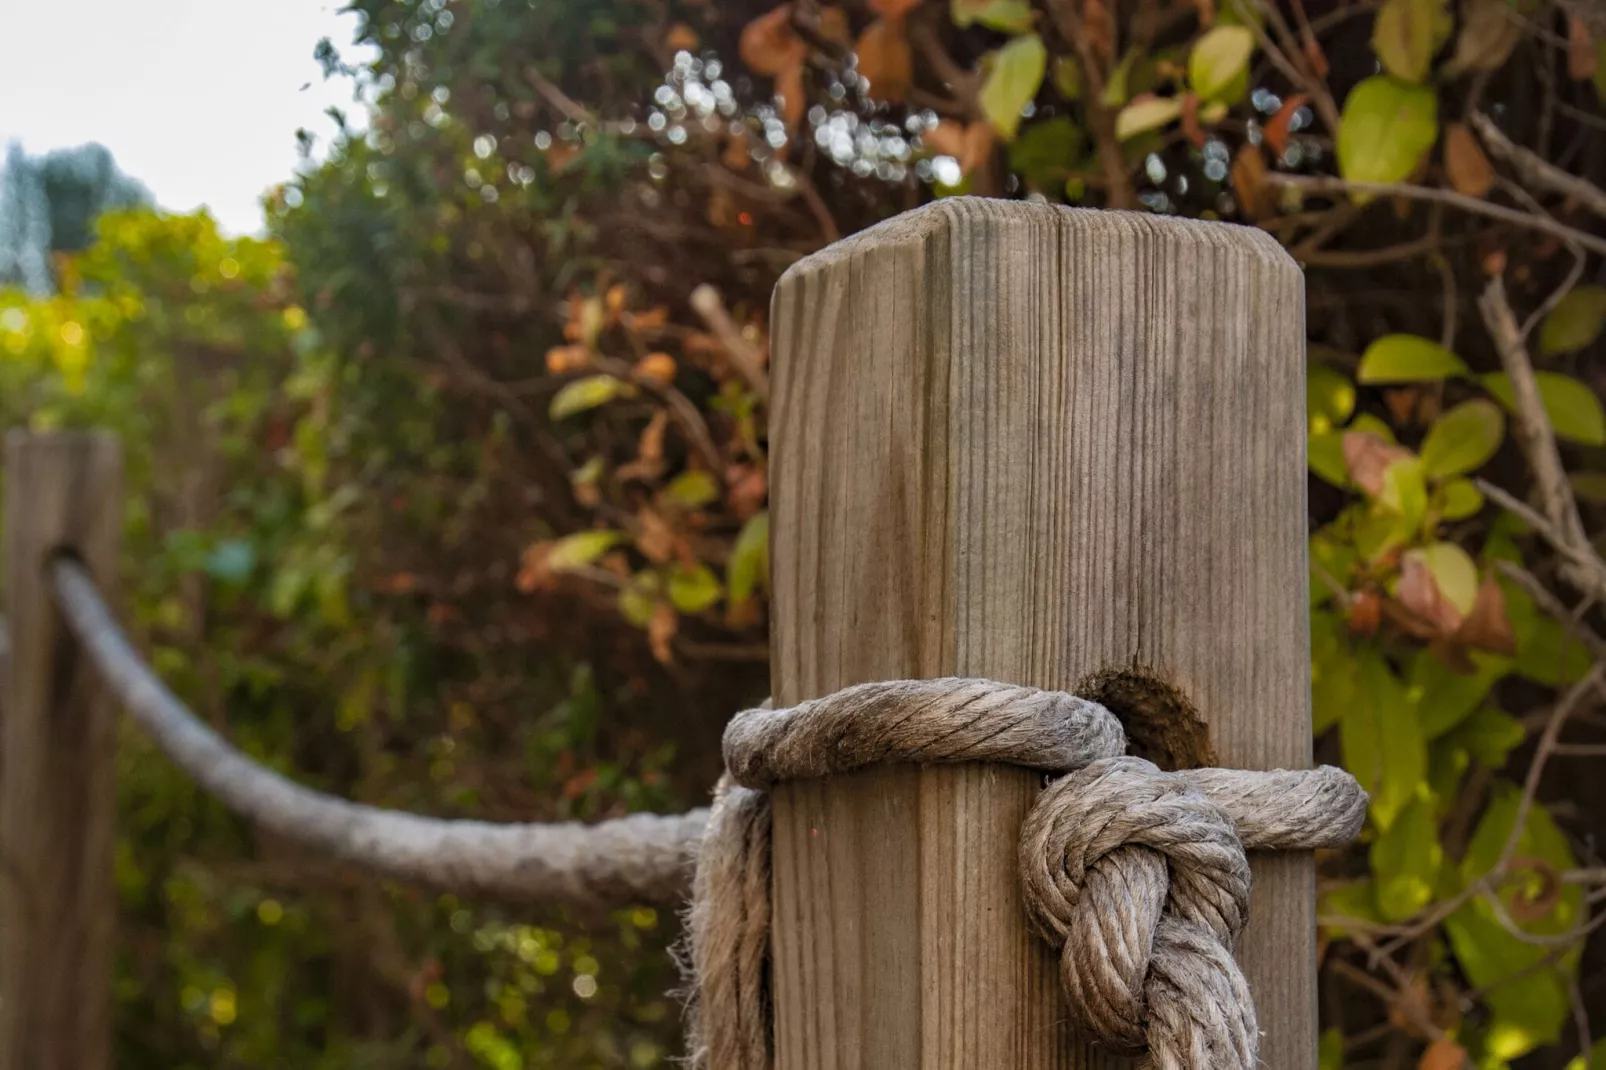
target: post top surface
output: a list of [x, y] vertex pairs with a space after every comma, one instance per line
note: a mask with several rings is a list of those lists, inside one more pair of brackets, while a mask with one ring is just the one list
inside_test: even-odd
[[942, 198], [898, 215], [842, 239], [796, 262], [783, 275], [782, 282], [792, 275], [811, 274], [853, 258], [873, 248], [923, 243], [928, 236], [967, 228], [1008, 226], [1051, 228], [1069, 236], [1153, 239], [1174, 245], [1234, 250], [1297, 273], [1298, 265], [1275, 238], [1259, 228], [1232, 223], [1189, 219], [1143, 212], [1091, 209], [976, 196]]

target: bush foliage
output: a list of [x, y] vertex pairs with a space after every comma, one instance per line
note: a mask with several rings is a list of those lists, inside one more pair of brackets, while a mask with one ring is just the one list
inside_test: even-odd
[[[1600, 404], [1606, 32], [1597, 8], [1536, 0], [1143, 0], [870, 0], [848, 4], [513, 0], [355, 0], [376, 59], [360, 71], [372, 120], [268, 198], [271, 240], [224, 239], [206, 219], [125, 210], [102, 217], [96, 245], [57, 264], [58, 294], [0, 296], [0, 410], [8, 422], [116, 428], [130, 449], [128, 609], [155, 664], [200, 713], [261, 759], [321, 787], [385, 806], [496, 818], [592, 817], [688, 805], [711, 784], [723, 717], [764, 693], [767, 621], [766, 300], [777, 275], [806, 252], [931, 197], [970, 192], [1222, 219], [1265, 227], [1306, 267], [1314, 726], [1320, 755], [1352, 770], [1374, 797], [1365, 843], [1323, 860], [1324, 1066], [1585, 1067], [1603, 963], [1587, 939], [1600, 889], [1597, 599], [1606, 571], [1590, 541], [1606, 490], [1606, 417]], [[674, 1056], [678, 1026], [664, 946], [674, 921], [645, 910], [581, 919], [380, 885], [252, 835], [129, 735], [121, 750], [119, 1045], [126, 1066], [657, 1066]]]

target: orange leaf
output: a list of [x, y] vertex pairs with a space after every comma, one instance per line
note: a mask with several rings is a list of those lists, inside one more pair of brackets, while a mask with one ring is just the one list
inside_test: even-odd
[[695, 52], [700, 44], [700, 39], [696, 31], [684, 23], [676, 23], [670, 30], [666, 36], [665, 43], [668, 48], [675, 51], [682, 51]]
[[1258, 147], [1246, 143], [1239, 150], [1234, 159], [1230, 172], [1231, 185], [1244, 215], [1251, 220], [1258, 220], [1269, 213], [1273, 203], [1266, 182], [1267, 167]]
[[553, 586], [553, 574], [548, 564], [548, 556], [553, 544], [551, 540], [533, 543], [522, 552], [519, 571], [515, 580], [515, 587], [519, 592], [527, 594], [541, 588]]
[[1462, 1070], [1470, 1063], [1467, 1054], [1459, 1044], [1447, 1037], [1443, 1037], [1429, 1046], [1423, 1054], [1418, 1064], [1418, 1070]]
[[991, 124], [984, 121], [978, 121], [965, 126], [951, 120], [942, 120], [937, 127], [922, 134], [926, 145], [940, 154], [954, 157], [959, 164], [962, 173], [967, 174], [985, 162], [995, 143], [995, 136]]
[[870, 95], [875, 99], [894, 103], [902, 101], [912, 81], [912, 53], [900, 18], [886, 18], [869, 24], [854, 46], [858, 59], [858, 71], [870, 81]]
[[884, 18], [891, 19], [899, 19], [920, 5], [921, 0], [870, 0], [869, 7]]
[[806, 103], [803, 75], [803, 63], [801, 58], [798, 63], [780, 72], [776, 77], [776, 91], [781, 100], [781, 111], [783, 119], [789, 129], [795, 128], [804, 116]]
[[1389, 443], [1380, 436], [1369, 432], [1352, 432], [1344, 433], [1342, 441], [1345, 462], [1351, 478], [1368, 496], [1376, 498], [1382, 491], [1384, 471], [1395, 461], [1410, 456], [1410, 451]]
[[661, 384], [668, 384], [673, 380], [676, 370], [676, 361], [669, 354], [661, 352], [653, 352], [642, 358], [636, 365], [634, 371], [639, 376]]
[[740, 35], [738, 50], [742, 60], [753, 72], [762, 75], [777, 77], [790, 68], [798, 67], [806, 59], [807, 45], [796, 33], [791, 24], [792, 8], [787, 2], [747, 24]]
[[554, 347], [547, 352], [545, 359], [547, 370], [553, 374], [565, 374], [585, 368], [590, 362], [590, 352], [585, 345], [566, 345]]
[[1308, 102], [1308, 94], [1296, 93], [1287, 98], [1279, 109], [1266, 123], [1263, 133], [1263, 140], [1272, 151], [1274, 158], [1281, 158], [1287, 147], [1292, 119], [1296, 112]]
[[635, 544], [642, 554], [655, 563], [666, 563], [675, 556], [677, 539], [673, 530], [665, 519], [644, 506], [638, 514], [638, 530], [635, 537]]
[[1113, 17], [1104, 0], [1082, 0], [1082, 34], [1087, 41], [1092, 51], [1106, 59], [1112, 59], [1115, 54], [1115, 29]]
[[1463, 123], [1452, 123], [1445, 128], [1445, 169], [1451, 185], [1457, 192], [1474, 197], [1483, 197], [1491, 188], [1494, 176], [1492, 166], [1469, 128]]
[[1375, 634], [1381, 622], [1381, 599], [1375, 591], [1366, 590], [1357, 592], [1351, 601], [1347, 621], [1348, 627], [1351, 633], [1364, 636]]
[[1184, 135], [1196, 148], [1203, 149], [1208, 137], [1199, 122], [1199, 99], [1195, 93], [1188, 93], [1183, 100], [1180, 126]]
[[852, 40], [851, 28], [846, 12], [837, 7], [825, 7], [820, 10], [817, 26], [818, 33], [826, 39], [846, 47]]
[[1307, 36], [1302, 47], [1302, 51], [1313, 73], [1320, 79], [1325, 79], [1330, 71], [1330, 65], [1320, 44], [1314, 36]]
[[663, 459], [664, 438], [669, 419], [668, 410], [658, 410], [641, 434], [638, 444], [638, 458], [646, 462], [657, 462]]
[[1502, 588], [1492, 576], [1485, 578], [1478, 591], [1473, 605], [1454, 637], [1460, 643], [1506, 656], [1515, 656], [1516, 645]]

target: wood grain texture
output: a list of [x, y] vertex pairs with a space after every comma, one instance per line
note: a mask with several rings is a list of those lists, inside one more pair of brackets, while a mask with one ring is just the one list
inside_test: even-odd
[[55, 551], [73, 551], [87, 564], [104, 591], [115, 591], [118, 546], [123, 519], [120, 449], [111, 435], [10, 432], [5, 453], [4, 609], [11, 645], [10, 668], [0, 686], [0, 914], [0, 1070], [103, 1070], [110, 1065], [110, 999], [115, 901], [113, 878], [114, 798], [113, 710], [94, 671], [66, 632], [49, 590], [45, 564]]
[[[1227, 225], [966, 198], [940, 201], [838, 243], [791, 268], [774, 293], [772, 467], [775, 701], [786, 705], [869, 679], [970, 675], [1071, 690], [1099, 671], [1147, 672], [1180, 688], [1204, 718], [1217, 764], [1247, 768], [1308, 767], [1310, 758], [1304, 439], [1303, 282], [1296, 266], [1267, 234]], [[888, 769], [780, 787], [775, 794], [773, 976], [778, 1070], [1126, 1067], [1070, 1035], [1051, 953], [1027, 932], [1018, 893], [1015, 838], [1039, 781], [1019, 768], [972, 766]], [[1240, 956], [1258, 997], [1265, 1065], [1283, 1070], [1316, 1065], [1314, 877], [1308, 857], [1255, 859], [1256, 893]]]

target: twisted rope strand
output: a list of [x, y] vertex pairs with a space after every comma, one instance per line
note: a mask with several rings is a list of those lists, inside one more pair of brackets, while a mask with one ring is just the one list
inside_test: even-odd
[[1251, 992], [1231, 952], [1247, 918], [1251, 878], [1245, 849], [1304, 850], [1342, 845], [1359, 832], [1367, 798], [1350, 775], [1333, 768], [1263, 772], [1211, 769], [1166, 773], [1143, 759], [1124, 756], [1125, 738], [1118, 719], [1101, 705], [1063, 693], [969, 678], [863, 683], [782, 711], [763, 707], [736, 715], [724, 735], [727, 776], [722, 780], [700, 856], [688, 924], [690, 982], [688, 1063], [696, 1070], [770, 1070], [768, 965], [770, 816], [767, 788], [789, 779], [827, 776], [885, 762], [1000, 761], [1065, 775], [1046, 789], [1024, 821], [1018, 848], [1023, 894], [1031, 926], [1061, 953], [1061, 977], [1075, 1022], [1089, 1036], [1119, 1051], [1144, 1052], [1149, 1070], [1254, 1070], [1259, 1036]]

